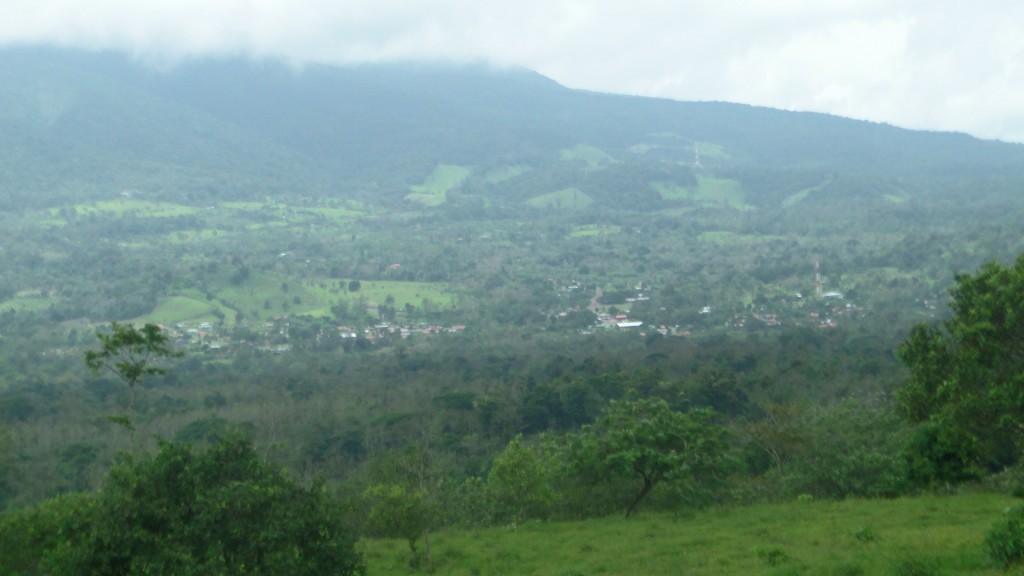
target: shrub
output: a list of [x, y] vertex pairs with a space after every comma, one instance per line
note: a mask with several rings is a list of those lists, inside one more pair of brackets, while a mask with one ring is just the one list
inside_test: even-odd
[[766, 546], [764, 547], [760, 547], [755, 550], [757, 556], [769, 566], [778, 566], [788, 561], [789, 557], [783, 548], [776, 546]]
[[1024, 507], [1016, 506], [1007, 510], [1001, 520], [993, 524], [986, 535], [985, 544], [988, 556], [1005, 568], [1024, 563]]

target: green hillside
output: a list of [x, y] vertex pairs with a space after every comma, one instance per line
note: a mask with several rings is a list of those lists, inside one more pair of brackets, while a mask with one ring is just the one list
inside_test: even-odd
[[[251, 459], [292, 478], [319, 496], [338, 495], [326, 519], [358, 528], [372, 573], [409, 573], [407, 543], [391, 541], [399, 513], [411, 516], [412, 540], [424, 549], [429, 528], [433, 574], [994, 574], [978, 543], [1024, 478], [1024, 409], [1018, 393], [1024, 264], [1003, 268], [1024, 252], [1024, 146], [753, 106], [614, 96], [568, 89], [530, 71], [439, 65], [306, 66], [231, 58], [188, 60], [157, 70], [119, 54], [33, 48], [0, 49], [0, 511], [41, 512], [39, 532], [13, 529], [0, 537], [36, 535], [59, 554], [63, 533], [96, 545], [73, 506], [149, 504], [148, 498], [111, 496], [109, 471], [162, 449], [169, 457], [231, 437], [252, 441]], [[142, 325], [170, 348], [127, 348], [128, 362], [91, 372], [82, 360], [126, 327]], [[284, 493], [260, 488], [239, 495], [213, 465], [200, 478], [218, 490], [203, 505], [275, 501]], [[141, 533], [148, 548], [184, 558], [186, 553]], [[94, 529], [133, 528], [93, 514]], [[199, 474], [188, 466], [159, 466], [158, 474]], [[125, 375], [139, 358], [159, 366]], [[978, 315], [962, 325], [943, 322], [967, 312]], [[161, 514], [191, 508], [159, 505]]]
[[[432, 572], [451, 575], [548, 574], [612, 574], [619, 575], [682, 574], [708, 576], [803, 574], [883, 576], [892, 575], [926, 575], [1006, 574], [987, 557], [983, 544], [986, 532], [1015, 501], [1002, 495], [976, 494], [957, 496], [932, 496], [878, 501], [804, 502], [736, 507], [670, 515], [651, 514], [629, 519], [613, 518], [575, 522], [534, 523], [475, 531], [451, 530], [431, 535]], [[364, 543], [370, 574], [409, 575], [407, 544], [401, 541], [369, 540]]]

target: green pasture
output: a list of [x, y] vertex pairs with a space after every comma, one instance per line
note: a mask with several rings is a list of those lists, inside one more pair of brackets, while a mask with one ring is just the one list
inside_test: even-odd
[[406, 200], [419, 203], [425, 206], [436, 206], [442, 204], [446, 201], [447, 192], [460, 185], [470, 175], [470, 169], [454, 165], [438, 165], [422, 184], [410, 186], [411, 193], [405, 196]]
[[729, 157], [725, 150], [724, 146], [718, 144], [703, 142], [699, 142], [694, 144], [695, 149], [697, 150], [701, 158], [706, 158], [723, 159]]
[[583, 192], [576, 188], [572, 187], [534, 197], [526, 201], [528, 205], [535, 208], [548, 209], [562, 209], [577, 210], [585, 208], [594, 202], [593, 200]]
[[[102, 214], [119, 216], [130, 215], [155, 218], [184, 216], [196, 213], [202, 209], [177, 204], [126, 198], [97, 202], [89, 204], [79, 204], [72, 207], [79, 216], [87, 216], [93, 214]], [[50, 215], [59, 216], [60, 209], [50, 209]]]
[[228, 202], [223, 202], [219, 204], [220, 207], [235, 210], [258, 210], [266, 208], [272, 208], [273, 206], [263, 202], [241, 201], [230, 201]]
[[785, 208], [791, 206], [805, 199], [813, 193], [818, 191], [824, 188], [832, 181], [832, 177], [828, 177], [818, 185], [803, 189], [789, 196], [783, 200], [782, 204]]
[[[627, 519], [619, 517], [571, 522], [538, 522], [482, 530], [432, 532], [430, 572], [438, 574], [486, 576], [507, 574], [528, 575], [621, 575], [684, 574], [692, 576], [777, 575], [924, 575], [935, 576], [1008, 574], [991, 563], [982, 548], [985, 532], [1015, 500], [1005, 495], [980, 494], [953, 496], [928, 496], [890, 500], [803, 501], [718, 509], [680, 515], [643, 514]], [[372, 539], [363, 541], [368, 573], [381, 576], [413, 574], [405, 541]], [[1022, 569], [1008, 573], [1024, 574]]]
[[331, 219], [343, 219], [347, 220], [356, 219], [365, 215], [365, 212], [347, 208], [320, 207], [314, 208], [302, 208], [296, 209], [297, 213], [325, 217]]
[[578, 160], [585, 162], [589, 167], [593, 168], [615, 163], [615, 159], [600, 149], [583, 144], [579, 144], [570, 149], [564, 149], [559, 152], [561, 160], [571, 161]]
[[696, 188], [685, 187], [665, 182], [652, 182], [651, 186], [660, 194], [663, 199], [670, 201], [692, 201], [702, 206], [711, 207], [717, 207], [728, 206], [738, 210], [751, 210], [755, 208], [745, 202], [745, 195], [739, 182], [735, 180], [706, 177], [697, 175], [698, 184]]
[[377, 280], [373, 281], [362, 281], [360, 291], [346, 294], [349, 299], [364, 298], [369, 306], [384, 305], [389, 295], [393, 298], [395, 307], [401, 309], [407, 304], [420, 308], [425, 300], [443, 309], [448, 309], [454, 307], [457, 297], [448, 289], [447, 284], [426, 282]]
[[801, 190], [785, 198], [781, 204], [785, 207], [789, 207], [807, 198], [812, 192], [817, 191], [820, 187], [813, 187]]
[[172, 243], [184, 243], [197, 242], [227, 237], [231, 233], [221, 230], [205, 228], [198, 230], [181, 230], [168, 234], [163, 238]]
[[209, 297], [197, 290], [188, 290], [161, 300], [151, 313], [133, 320], [139, 322], [175, 323], [180, 322], [217, 321], [215, 310], [223, 314], [226, 326], [234, 324], [236, 314], [240, 312], [248, 319], [263, 319], [291, 315], [307, 315], [317, 317], [332, 317], [331, 307], [343, 300], [350, 304], [361, 303], [372, 311], [376, 306], [386, 304], [390, 295], [397, 310], [401, 310], [408, 304], [421, 309], [425, 301], [437, 309], [451, 309], [456, 303], [455, 295], [443, 284], [438, 283], [402, 281], [362, 281], [360, 290], [353, 292], [348, 291], [349, 279], [296, 280], [275, 272], [255, 271], [239, 285], [227, 284], [210, 290]]
[[217, 319], [213, 312], [218, 309], [226, 315], [233, 318], [234, 314], [218, 303], [185, 296], [171, 296], [161, 300], [151, 313], [133, 320], [139, 324], [148, 323], [161, 323], [170, 324], [189, 321], [204, 322], [215, 322]]
[[702, 242], [719, 246], [747, 246], [756, 245], [779, 240], [785, 240], [786, 236], [768, 235], [742, 234], [728, 231], [707, 231], [700, 234], [698, 238]]
[[617, 234], [621, 232], [621, 226], [613, 225], [601, 225], [593, 224], [591, 225], [584, 225], [574, 226], [568, 236], [571, 238], [611, 235]]
[[696, 202], [708, 206], [728, 206], [738, 210], [752, 210], [753, 206], [745, 203], [745, 196], [740, 183], [735, 180], [714, 178], [698, 176], [698, 187], [693, 192], [693, 198]]
[[682, 201], [691, 200], [693, 193], [689, 188], [665, 182], [652, 182], [651, 185], [660, 195], [664, 200], [671, 201]]
[[57, 303], [57, 299], [53, 297], [45, 296], [38, 294], [28, 294], [24, 295], [17, 295], [12, 298], [0, 303], [0, 313], [13, 311], [20, 312], [39, 312], [44, 311]]

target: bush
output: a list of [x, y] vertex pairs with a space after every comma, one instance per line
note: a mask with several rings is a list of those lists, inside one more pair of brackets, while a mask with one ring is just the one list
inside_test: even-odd
[[344, 521], [342, 504], [320, 486], [301, 488], [276, 468], [263, 463], [247, 440], [231, 436], [204, 451], [196, 451], [187, 445], [164, 443], [154, 455], [127, 460], [115, 466], [97, 493], [59, 497], [0, 519], [0, 550], [18, 550], [18, 555], [5, 553], [0, 561], [0, 574], [124, 574], [131, 573], [188, 575], [197, 574], [271, 574], [278, 576], [313, 574], [363, 574], [362, 558], [355, 547], [356, 535]]
[[1024, 507], [1018, 506], [1008, 509], [1001, 520], [993, 524], [986, 535], [985, 542], [985, 547], [990, 558], [1005, 568], [1024, 563]]

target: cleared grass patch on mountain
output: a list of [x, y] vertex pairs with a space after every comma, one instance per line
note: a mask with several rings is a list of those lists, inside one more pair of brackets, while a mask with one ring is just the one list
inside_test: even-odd
[[605, 152], [595, 147], [579, 144], [570, 149], [564, 149], [559, 152], [561, 160], [572, 161], [577, 160], [585, 162], [589, 167], [594, 168], [614, 163], [617, 161]]
[[13, 311], [20, 312], [39, 312], [44, 311], [58, 302], [56, 298], [36, 293], [31, 294], [17, 295], [7, 300], [0, 303], [0, 313]]
[[735, 180], [697, 176], [698, 186], [693, 192], [693, 199], [699, 203], [708, 206], [728, 206], [738, 210], [753, 210], [754, 207], [746, 203], [741, 183]]
[[568, 237], [573, 238], [609, 235], [617, 234], [621, 232], [621, 227], [616, 225], [603, 225], [592, 224], [586, 225], [574, 226]]
[[700, 234], [698, 239], [702, 242], [722, 246], [745, 246], [756, 245], [778, 240], [783, 240], [787, 237], [781, 236], [742, 234], [729, 231], [708, 231]]
[[[96, 202], [89, 204], [79, 204], [72, 207], [79, 216], [87, 216], [93, 214], [102, 214], [119, 216], [130, 215], [153, 218], [182, 216], [194, 214], [200, 210], [199, 208], [164, 202], [155, 202], [136, 199], [125, 198], [113, 200]], [[55, 216], [59, 214], [59, 209], [51, 209], [50, 213]]]
[[586, 208], [593, 203], [593, 199], [575, 187], [560, 190], [531, 198], [526, 202], [529, 206], [542, 209], [565, 209], [574, 210]]
[[[434, 572], [455, 575], [544, 574], [612, 574], [621, 575], [680, 574], [707, 576], [806, 574], [881, 575], [901, 574], [958, 575], [987, 575], [1006, 574], [987, 558], [982, 543], [987, 530], [1015, 500], [1005, 495], [975, 494], [952, 496], [929, 496], [891, 500], [803, 501], [721, 509], [680, 516], [653, 514], [624, 519], [616, 517], [577, 522], [530, 523], [513, 528], [496, 528], [474, 531], [449, 531], [430, 534]], [[380, 575], [409, 574], [407, 543], [395, 540], [366, 540], [365, 547], [368, 573]]]
[[695, 187], [686, 187], [664, 182], [652, 182], [651, 185], [665, 201], [690, 201], [705, 207], [729, 207], [739, 210], [753, 210], [754, 207], [746, 203], [746, 199], [740, 182], [730, 179], [713, 178], [697, 175], [698, 185]]
[[406, 200], [418, 203], [427, 206], [435, 206], [443, 204], [447, 199], [447, 192], [460, 185], [470, 174], [470, 169], [454, 165], [438, 165], [422, 184], [410, 186], [411, 193], [405, 196]]

